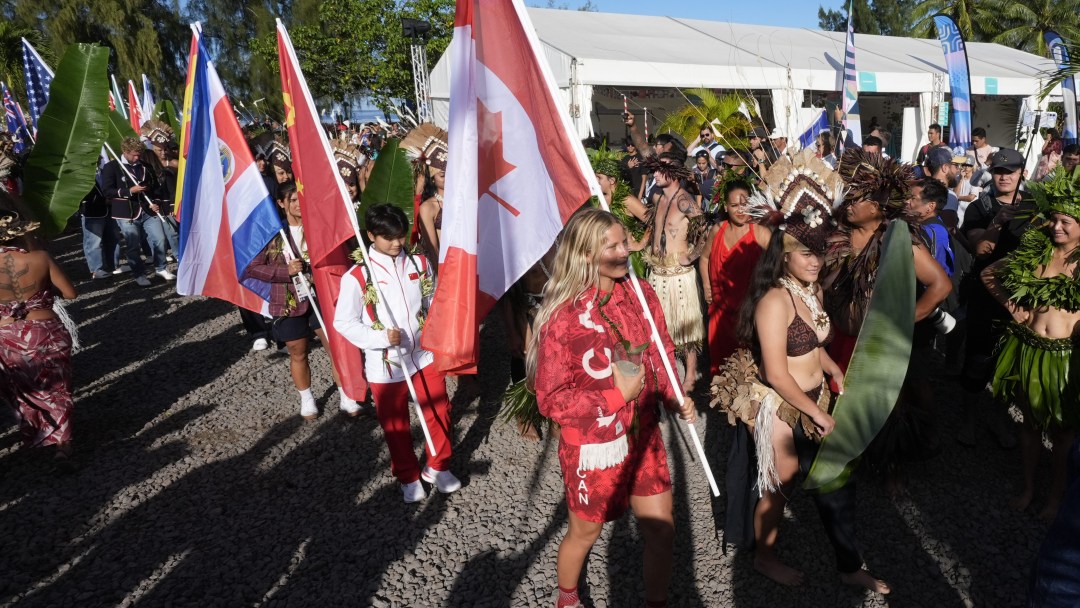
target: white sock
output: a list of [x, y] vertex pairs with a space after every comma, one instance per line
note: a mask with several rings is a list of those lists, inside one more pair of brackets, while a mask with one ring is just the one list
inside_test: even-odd
[[343, 389], [344, 388], [338, 387], [338, 390], [341, 402], [344, 403], [351, 400], [346, 394]]
[[308, 389], [298, 390], [301, 397], [302, 401], [314, 401], [314, 397], [310, 387]]

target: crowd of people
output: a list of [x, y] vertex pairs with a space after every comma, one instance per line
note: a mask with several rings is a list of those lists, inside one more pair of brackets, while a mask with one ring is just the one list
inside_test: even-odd
[[[647, 140], [629, 113], [624, 150], [589, 153], [603, 197], [571, 217], [555, 245], [505, 296], [498, 310], [510, 337], [512, 381], [533, 401], [517, 416], [522, 436], [536, 441], [544, 431], [557, 435], [570, 524], [557, 554], [557, 607], [580, 606], [577, 589], [586, 557], [604, 526], [631, 508], [644, 538], [646, 606], [666, 606], [674, 537], [671, 480], [659, 424], [662, 406], [693, 422], [699, 410], [688, 394], [707, 394], [734, 427], [727, 477], [726, 540], [753, 549], [755, 569], [778, 584], [799, 585], [804, 573], [780, 560], [776, 551], [783, 512], [800, 472], [807, 473], [825, 436], [841, 431], [833, 415], [861, 336], [881, 331], [874, 293], [903, 294], [911, 325], [901, 330], [911, 349], [879, 355], [898, 375], [886, 422], [860, 456], [891, 493], [904, 488], [906, 463], [938, 454], [945, 436], [932, 411], [941, 407], [929, 390], [931, 379], [958, 383], [964, 396], [959, 443], [973, 447], [988, 427], [1003, 448], [1019, 442], [1024, 473], [1014, 507], [1041, 506], [1040, 516], [1054, 519], [1067, 492], [1067, 458], [1080, 422], [1080, 367], [1071, 366], [1080, 320], [1080, 148], [1049, 132], [1035, 173], [1027, 179], [1024, 154], [1007, 147], [993, 148], [980, 128], [973, 129], [973, 149], [959, 155], [942, 142], [942, 127], [932, 124], [914, 165], [891, 159], [877, 130], [856, 146], [840, 131], [823, 131], [809, 149], [797, 150], [780, 129], [755, 128], [738, 141], [724, 140], [706, 123], [689, 146], [670, 133]], [[325, 342], [325, 323], [363, 352], [372, 406], [339, 390], [339, 409], [349, 417], [372, 411], [384, 432], [392, 470], [407, 504], [425, 499], [428, 486], [448, 494], [462, 486], [450, 470], [453, 420], [445, 377], [420, 341], [438, 274], [448, 148], [446, 132], [428, 123], [412, 129], [344, 124], [328, 129], [335, 158], [363, 230], [360, 241], [347, 243], [356, 264], [342, 277], [334, 318], [321, 319], [306, 277], [310, 269], [301, 210], [287, 142], [274, 130], [248, 132], [252, 152], [285, 227], [242, 273], [271, 285], [268, 316], [239, 309], [253, 349], [286, 352], [302, 418], [318, 417], [309, 364], [312, 338]], [[60, 460], [71, 454], [70, 332], [54, 299], [76, 297], [75, 287], [32, 236], [35, 224], [20, 214], [15, 199], [4, 194], [0, 206], [0, 367], [11, 381], [0, 384], [0, 400], [14, 406], [28, 445], [56, 445]], [[171, 282], [178, 230], [174, 213], [178, 145], [169, 126], [152, 120], [100, 169], [96, 187], [80, 204], [83, 251], [92, 281], [128, 272], [137, 286], [150, 286], [150, 276]], [[812, 492], [843, 582], [881, 593], [891, 588], [868, 572], [855, 535], [856, 483], [849, 478], [836, 489]], [[413, 217], [394, 205], [364, 203], [367, 184], [386, 139], [396, 137], [414, 165]], [[1052, 486], [1040, 496], [1035, 481], [1044, 432], [1053, 444]], [[423, 467], [413, 448], [409, 401], [416, 401], [427, 448]], [[897, 268], [907, 268], [915, 285], [897, 287]], [[666, 371], [677, 358], [685, 371], [676, 383]], [[461, 377], [459, 391], [476, 381]]]

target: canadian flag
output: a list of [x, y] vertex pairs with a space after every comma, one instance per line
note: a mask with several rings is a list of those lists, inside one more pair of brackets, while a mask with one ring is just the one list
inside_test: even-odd
[[143, 121], [143, 109], [140, 104], [139, 97], [136, 92], [135, 85], [130, 79], [128, 82], [128, 100], [129, 112], [128, 116], [131, 125], [136, 134], [139, 134]]
[[439, 369], [461, 373], [474, 373], [478, 358], [479, 324], [496, 301], [548, 250], [570, 216], [590, 198], [591, 167], [556, 94], [555, 82], [521, 0], [458, 0], [451, 52], [451, 75], [449, 151], [442, 223], [439, 282], [421, 343], [436, 354]]

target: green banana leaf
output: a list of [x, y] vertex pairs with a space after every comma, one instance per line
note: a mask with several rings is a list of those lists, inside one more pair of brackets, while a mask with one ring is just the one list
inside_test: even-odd
[[411, 224], [414, 219], [414, 180], [412, 166], [403, 150], [399, 149], [399, 139], [389, 139], [385, 143], [379, 153], [362, 198], [364, 209], [376, 204], [387, 203], [398, 207], [404, 211]]
[[808, 489], [829, 492], [845, 486], [859, 458], [884, 425], [897, 401], [910, 359], [915, 309], [915, 270], [909, 230], [905, 222], [898, 220], [891, 222], [884, 237], [883, 251], [869, 308], [845, 376], [844, 393], [838, 398], [832, 415], [836, 423], [834, 431], [824, 439], [803, 486]]
[[158, 102], [154, 110], [154, 118], [168, 124], [176, 135], [176, 139], [179, 140], [180, 126], [178, 120], [178, 114], [172, 101], [167, 98]]
[[[115, 110], [108, 113], [108, 127], [106, 137], [106, 142], [116, 154], [121, 154], [121, 143], [124, 138], [137, 136], [128, 119], [123, 116], [120, 112]], [[110, 155], [110, 160], [114, 159]]]
[[94, 186], [97, 163], [108, 128], [108, 95], [107, 72], [109, 49], [97, 45], [80, 43], [69, 46], [57, 69], [50, 88], [50, 100], [38, 122], [38, 138], [24, 168], [24, 199], [42, 225], [42, 232], [46, 238], [59, 234], [66, 226], [68, 219], [77, 211], [80, 201]]

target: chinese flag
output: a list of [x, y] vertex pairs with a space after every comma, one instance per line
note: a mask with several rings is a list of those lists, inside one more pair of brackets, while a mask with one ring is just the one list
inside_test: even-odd
[[345, 185], [339, 173], [326, 136], [321, 127], [314, 102], [301, 70], [290, 37], [279, 19], [277, 25], [280, 71], [294, 176], [297, 186], [302, 218], [319, 306], [324, 321], [323, 329], [330, 343], [329, 350], [339, 375], [344, 392], [352, 399], [361, 401], [365, 398], [367, 387], [360, 350], [343, 338], [332, 326], [342, 277], [352, 265], [345, 244], [348, 239], [358, 234], [359, 230]]
[[448, 158], [438, 285], [421, 345], [436, 354], [438, 368], [452, 372], [473, 373], [478, 359], [479, 323], [499, 298], [546, 253], [570, 216], [591, 197], [587, 177], [592, 171], [555, 90], [554, 81], [524, 7], [520, 0], [458, 0], [451, 53], [451, 83]]

